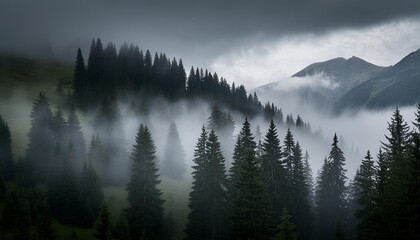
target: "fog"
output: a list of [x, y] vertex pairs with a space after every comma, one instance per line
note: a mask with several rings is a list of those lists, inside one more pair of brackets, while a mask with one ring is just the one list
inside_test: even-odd
[[[315, 147], [320, 139], [313, 141], [307, 141], [310, 139], [303, 137], [298, 139], [302, 144], [302, 149], [307, 149], [311, 157], [310, 162], [315, 173], [321, 167], [324, 157], [328, 155], [333, 136], [336, 133], [339, 138], [344, 139], [344, 152], [346, 159], [347, 176], [352, 179], [367, 150], [371, 150], [372, 156], [376, 156], [382, 141], [385, 141], [385, 134], [389, 134], [387, 128], [392, 116], [395, 107], [379, 110], [369, 110], [365, 109], [344, 111], [339, 115], [331, 113], [326, 107], [322, 108], [316, 103], [312, 103], [302, 99], [288, 90], [297, 89], [301, 87], [308, 87], [312, 89], [328, 89], [333, 85], [325, 85], [326, 82], [330, 82], [330, 79], [321, 80], [317, 77], [313, 78], [305, 78], [295, 83], [289, 84], [292, 88], [277, 86], [281, 91], [270, 91], [271, 88], [265, 90], [261, 89], [257, 90], [259, 97], [262, 102], [270, 101], [283, 110], [284, 115], [292, 113], [295, 118], [299, 114], [305, 122], [309, 122], [311, 126], [312, 131], [321, 135], [321, 140], [324, 140], [324, 144], [318, 145], [320, 147]], [[411, 128], [415, 117], [414, 113], [416, 110], [415, 106], [405, 106], [399, 108], [403, 117]], [[297, 78], [289, 78], [291, 82], [297, 80]]]
[[[325, 111], [321, 111], [308, 104], [302, 104], [295, 98], [286, 99], [273, 96], [260, 95], [261, 102], [270, 101], [283, 110], [284, 115], [291, 113], [295, 119], [298, 113], [305, 122], [310, 123], [312, 135], [292, 128], [295, 140], [300, 142], [303, 150], [309, 152], [311, 165], [315, 174], [322, 165], [324, 158], [328, 156], [334, 133], [338, 135], [340, 141], [345, 140], [341, 144], [346, 157], [347, 177], [352, 178], [362, 159], [368, 149], [375, 156], [387, 132], [387, 123], [391, 119], [393, 108], [378, 111], [364, 110], [356, 112], [345, 112], [338, 116], [332, 115]], [[110, 131], [98, 132], [94, 125], [95, 112], [87, 114], [78, 114], [82, 122], [82, 128], [88, 150], [93, 134], [99, 134], [102, 140], [106, 139], [116, 139], [114, 144], [122, 146], [125, 152], [120, 155], [115, 156], [117, 164], [112, 168], [112, 174], [119, 178], [127, 179], [129, 172], [129, 162], [128, 155], [131, 151], [140, 122], [146, 124], [149, 128], [156, 146], [156, 154], [160, 165], [164, 159], [164, 154], [168, 131], [171, 121], [176, 123], [181, 141], [186, 157], [187, 171], [184, 175], [184, 179], [191, 179], [191, 170], [194, 148], [201, 131], [202, 125], [207, 126], [209, 117], [211, 112], [212, 104], [201, 101], [190, 102], [186, 101], [181, 101], [174, 103], [169, 103], [163, 99], [158, 99], [151, 104], [148, 114], [135, 114], [128, 104], [119, 101], [118, 105], [120, 110], [123, 141], [118, 137], [110, 135]], [[9, 97], [2, 99], [2, 114], [11, 127], [13, 142], [13, 149], [16, 156], [23, 156], [26, 147], [30, 121], [29, 116], [35, 96], [23, 91], [15, 91]], [[269, 124], [261, 116], [249, 120], [254, 134], [258, 125], [264, 139]], [[234, 141], [242, 126], [245, 116], [236, 112], [231, 112], [235, 122], [235, 130], [231, 140]], [[400, 107], [401, 113], [410, 126], [414, 118], [415, 107]], [[282, 145], [287, 128], [284, 124], [277, 128]], [[233, 149], [229, 152], [224, 152], [227, 166], [230, 166]], [[47, 99], [56, 100], [57, 96], [50, 94]], [[54, 113], [58, 106], [51, 104]]]

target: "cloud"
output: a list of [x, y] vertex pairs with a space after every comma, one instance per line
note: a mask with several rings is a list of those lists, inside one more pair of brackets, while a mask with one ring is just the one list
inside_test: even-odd
[[171, 56], [181, 57], [189, 63], [207, 68], [214, 58], [234, 48], [266, 42], [286, 36], [303, 33], [314, 34], [324, 34], [337, 29], [355, 29], [397, 19], [419, 16], [420, 2], [416, 0], [393, 1], [371, 0], [338, 1], [334, 0], [293, 1], [287, 0], [247, 1], [232, 0], [228, 1], [196, 1], [190, 0], [168, 1], [125, 0], [121, 1], [103, 0], [75, 0], [71, 1], [61, 0], [1, 0], [0, 5], [0, 31], [3, 35], [0, 39], [0, 50], [24, 53], [45, 53], [48, 49], [52, 54], [69, 57], [73, 60], [75, 47], [82, 45], [87, 48], [92, 37], [101, 37], [106, 41], [122, 42], [127, 41], [139, 44], [141, 48], [167, 52]]
[[348, 58], [354, 55], [378, 65], [385, 66], [393, 65], [409, 53], [420, 48], [418, 40], [420, 36], [420, 19], [409, 19], [356, 29], [336, 30], [324, 35], [308, 34], [302, 34], [279, 38], [275, 41], [257, 44], [250, 48], [236, 49], [215, 59], [212, 65], [212, 70], [232, 81], [243, 84], [249, 89], [273, 82], [278, 82], [287, 88], [296, 79], [289, 77], [310, 64], [338, 57]]

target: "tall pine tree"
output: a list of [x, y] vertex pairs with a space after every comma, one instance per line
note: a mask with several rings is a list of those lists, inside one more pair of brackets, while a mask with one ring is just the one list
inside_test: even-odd
[[[223, 156], [221, 150], [220, 144], [214, 130], [211, 131], [206, 142], [204, 156], [203, 158], [202, 151], [203, 141], [206, 134], [203, 128], [203, 132], [197, 144], [194, 162], [201, 164], [199, 167], [197, 164], [196, 168], [201, 170], [199, 175], [195, 171], [194, 188], [190, 195], [190, 207], [191, 211], [189, 215], [189, 221], [186, 232], [188, 235], [187, 239], [225, 239], [226, 235], [228, 220], [227, 212], [228, 208], [227, 179]], [[200, 158], [206, 159], [200, 162]]]
[[12, 151], [12, 142], [10, 130], [8, 125], [3, 119], [1, 115], [0, 116], [0, 178], [2, 178], [5, 180], [11, 180], [13, 177], [14, 171], [14, 167]]
[[162, 192], [156, 187], [160, 183], [155, 153], [156, 149], [150, 133], [147, 127], [141, 124], [139, 128], [130, 158], [132, 163], [130, 180], [127, 186], [129, 207], [126, 209], [126, 213], [130, 229], [132, 239], [161, 239], [164, 227], [163, 214], [163, 201], [161, 198]]
[[272, 119], [267, 133], [262, 144], [261, 166], [264, 177], [267, 184], [267, 188], [268, 194], [273, 205], [273, 212], [275, 223], [279, 223], [283, 208], [290, 203], [289, 195], [290, 187], [286, 179], [286, 173], [281, 161], [281, 151], [280, 140], [278, 139], [277, 128]]
[[32, 179], [36, 182], [43, 182], [45, 183], [49, 176], [50, 171], [54, 161], [53, 156], [55, 144], [54, 143], [52, 113], [47, 99], [44, 93], [41, 92], [33, 106], [31, 114], [31, 127], [28, 134], [29, 140], [28, 147], [26, 151], [26, 160], [28, 163], [32, 172]]
[[255, 153], [248, 151], [243, 163], [241, 164], [238, 179], [235, 183], [236, 188], [238, 192], [233, 204], [233, 211], [231, 219], [231, 229], [232, 239], [255, 239], [257, 240], [270, 239], [274, 232], [271, 218], [272, 214], [272, 209], [270, 200], [267, 194], [265, 181], [263, 177], [261, 168], [259, 163], [255, 157]]
[[165, 150], [165, 158], [163, 162], [162, 161], [161, 171], [163, 175], [168, 176], [175, 179], [181, 179], [186, 171], [185, 154], [181, 142], [175, 122], [172, 122], [170, 125]]

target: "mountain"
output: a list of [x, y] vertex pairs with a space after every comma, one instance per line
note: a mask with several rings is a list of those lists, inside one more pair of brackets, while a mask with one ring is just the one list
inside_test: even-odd
[[255, 89], [260, 96], [267, 95], [284, 100], [290, 97], [297, 98], [298, 102], [308, 104], [338, 113], [345, 109], [350, 109], [357, 110], [362, 108], [377, 109], [398, 105], [399, 106], [412, 105], [420, 101], [420, 49], [409, 54], [396, 64], [389, 67], [383, 67], [375, 65], [355, 56], [348, 59], [342, 58], [335, 58], [327, 61], [314, 63], [294, 74], [289, 81], [302, 80], [312, 81], [312, 84], [305, 84], [291, 90], [281, 88], [282, 81], [265, 85]]
[[336, 58], [322, 62], [313, 63], [292, 76], [291, 81], [303, 79], [307, 83], [312, 81], [314, 84], [304, 84], [299, 87], [292, 89], [281, 90], [281, 83], [277, 82], [262, 86], [256, 89], [257, 93], [261, 96], [266, 95], [276, 96], [281, 98], [298, 97], [299, 102], [310, 104], [320, 108], [332, 109], [337, 101], [352, 88], [370, 79], [386, 68], [375, 65], [355, 56], [354, 56], [348, 59], [342, 58]]
[[358, 109], [363, 107], [371, 109], [378, 109], [398, 105], [398, 106], [413, 105], [420, 101], [420, 49], [411, 53], [405, 57], [395, 65], [387, 68], [368, 80], [358, 85], [350, 90], [337, 101], [334, 106], [334, 111], [339, 112], [344, 109]]

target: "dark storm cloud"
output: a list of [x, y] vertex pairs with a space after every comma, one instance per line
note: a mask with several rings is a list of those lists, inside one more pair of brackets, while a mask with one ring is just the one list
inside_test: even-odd
[[292, 34], [307, 33], [307, 32], [319, 34], [341, 28], [357, 28], [401, 18], [417, 17], [420, 12], [420, 1], [416, 0], [389, 1], [379, 0], [306, 0], [248, 1], [181, 1], [147, 1], [75, 0], [71, 1], [45, 0], [0, 0], [0, 50], [4, 51], [32, 53], [43, 52], [65, 57], [74, 55], [74, 48], [82, 45], [86, 48], [93, 37], [100, 37], [107, 41], [113, 41], [120, 43], [125, 41], [137, 43], [143, 48], [149, 48], [154, 51], [164, 51], [173, 56], [181, 56], [186, 59], [205, 63], [225, 50], [255, 41], [267, 41]]

